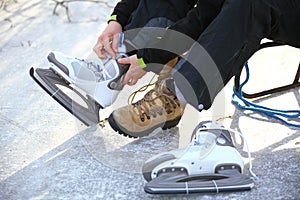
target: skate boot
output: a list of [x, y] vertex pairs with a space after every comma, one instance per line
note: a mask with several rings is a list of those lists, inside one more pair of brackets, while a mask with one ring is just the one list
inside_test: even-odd
[[166, 129], [174, 127], [178, 124], [184, 111], [185, 105], [180, 103], [175, 94], [166, 87], [166, 82], [171, 79], [166, 78], [170, 76], [170, 72], [171, 66], [175, 65], [176, 61], [172, 61], [165, 66], [157, 80], [153, 89], [146, 93], [144, 97], [140, 100], [136, 102], [120, 108], [116, 110], [109, 116], [108, 120], [112, 128], [117, 132], [125, 136], [134, 137], [141, 137], [149, 135], [152, 131], [159, 127]]
[[[125, 74], [129, 66], [120, 64], [109, 55], [107, 54], [107, 59], [101, 59], [93, 52], [87, 59], [73, 58], [65, 55], [59, 52], [51, 52], [48, 56], [48, 61], [52, 64], [51, 68], [64, 79], [71, 84], [73, 84], [84, 91], [88, 95], [90, 96], [103, 107], [106, 107], [110, 105], [114, 102], [123, 86], [122, 82], [123, 74]], [[116, 59], [123, 57], [127, 57], [125, 45], [119, 47], [119, 51], [116, 56]]]

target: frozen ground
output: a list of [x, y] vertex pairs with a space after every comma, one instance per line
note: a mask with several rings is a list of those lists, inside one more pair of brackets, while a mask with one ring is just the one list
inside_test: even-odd
[[[199, 113], [188, 107], [179, 126], [168, 131], [157, 130], [152, 136], [138, 140], [124, 138], [113, 132], [110, 127], [91, 129], [87, 129], [62, 108], [37, 86], [29, 76], [28, 71], [31, 66], [47, 66], [46, 55], [52, 50], [58, 50], [74, 56], [82, 56], [88, 54], [97, 37], [105, 25], [105, 21], [110, 13], [115, 1], [108, 1], [109, 5], [81, 2], [69, 4], [72, 23], [68, 23], [64, 9], [59, 6], [57, 16], [51, 14], [54, 7], [53, 1], [29, 0], [18, 0], [17, 3], [13, 1], [0, 10], [0, 163], [0, 199], [6, 200], [43, 199], [208, 199], [300, 199], [299, 173], [300, 161], [300, 129], [289, 127], [277, 121], [255, 113], [245, 112], [235, 108], [230, 102], [232, 83], [227, 86], [218, 97], [211, 110]], [[219, 119], [226, 126], [242, 131], [247, 137], [253, 159], [253, 170], [260, 177], [252, 191], [221, 194], [166, 195], [149, 195], [143, 192], [144, 181], [140, 172], [141, 163], [152, 154], [186, 144], [191, 131], [198, 122], [208, 119]], [[300, 51], [289, 47], [282, 47], [267, 50], [256, 55], [250, 62], [251, 66], [256, 66], [251, 69], [251, 80], [246, 90], [251, 91], [269, 88], [291, 82], [300, 59]], [[261, 104], [283, 109], [299, 109], [300, 105], [299, 88], [258, 100]], [[108, 110], [103, 112], [103, 117], [109, 114], [111, 110], [125, 104], [128, 96], [135, 88], [126, 88], [120, 95], [120, 100]], [[147, 76], [141, 84], [146, 83], [151, 76]]]

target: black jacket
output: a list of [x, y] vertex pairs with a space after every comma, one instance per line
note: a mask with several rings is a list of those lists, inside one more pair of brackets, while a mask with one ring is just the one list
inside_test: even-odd
[[[195, 6], [196, 0], [121, 0], [115, 7], [112, 14], [113, 15], [117, 16], [116, 19], [122, 26], [123, 28], [130, 23], [135, 23], [138, 25], [134, 28], [139, 28], [144, 24], [139, 22], [142, 21], [146, 23], [152, 18], [161, 17], [165, 17], [175, 22], [182, 18], [184, 18], [189, 10]], [[140, 14], [137, 22], [132, 22], [131, 20], [133, 15], [137, 10]]]
[[[116, 20], [122, 25], [123, 29], [127, 24], [131, 23], [131, 16], [137, 9], [138, 11], [146, 14], [140, 16], [139, 20], [148, 21], [154, 17], [166, 17], [176, 23], [168, 29], [172, 31], [166, 31], [165, 36], [158, 39], [157, 44], [162, 47], [166, 47], [174, 45], [174, 41], [176, 41], [176, 48], [180, 55], [181, 54], [188, 50], [192, 44], [192, 43], [185, 40], [177, 40], [177, 36], [173, 36], [175, 30], [189, 37], [193, 40], [196, 40], [203, 31], [216, 16], [220, 11], [224, 0], [149, 0], [150, 1], [142, 0], [121, 0], [116, 6], [112, 14], [116, 16]], [[145, 63], [157, 63], [164, 64], [179, 55], [157, 48], [147, 49], [140, 49], [137, 53], [138, 58], [143, 58]], [[144, 69], [147, 71], [152, 71], [158, 74], [161, 70], [160, 65], [149, 65]], [[159, 8], [157, 3], [154, 1], [159, 1]], [[141, 22], [136, 24], [142, 24]], [[135, 27], [139, 29], [139, 26]]]
[[[158, 41], [159, 45], [163, 47], [169, 47], [174, 46], [174, 41], [176, 41], [176, 50], [177, 54], [171, 53], [158, 48], [156, 49], [142, 49], [137, 52], [138, 58], [143, 58], [145, 63], [159, 63], [164, 64], [175, 57], [187, 51], [191, 47], [192, 43], [198, 39], [200, 35], [204, 30], [212, 21], [216, 17], [220, 11], [225, 0], [198, 0], [195, 7], [188, 12], [187, 16], [177, 21], [174, 25], [169, 28], [170, 31], [167, 30], [163, 38]], [[161, 69], [156, 65], [148, 65], [145, 69], [147, 71], [152, 71], [156, 73], [159, 73]], [[176, 32], [182, 33], [185, 37], [189, 37], [191, 40], [186, 40], [185, 38], [181, 39], [178, 38], [178, 34]]]

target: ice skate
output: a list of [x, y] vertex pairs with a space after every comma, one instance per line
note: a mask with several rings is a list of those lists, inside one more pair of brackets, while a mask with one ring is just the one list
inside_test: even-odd
[[244, 163], [242, 157], [234, 146], [231, 137], [230, 132], [223, 127], [215, 123], [209, 121], [200, 123], [195, 129], [192, 135], [191, 142], [187, 147], [160, 154], [149, 159], [143, 166], [143, 173], [144, 177], [148, 182], [145, 187], [145, 192], [153, 194], [197, 193], [204, 192], [217, 192], [234, 191], [249, 190], [254, 186], [254, 182], [250, 177], [243, 175], [244, 167]]
[[[48, 55], [48, 59], [51, 64], [50, 68], [44, 69], [45, 68], [30, 69], [30, 74], [37, 83], [58, 102], [86, 125], [90, 126], [91, 125], [96, 124], [100, 121], [99, 114], [99, 109], [104, 108], [112, 104], [123, 87], [122, 80], [130, 65], [123, 65], [118, 63], [117, 58], [126, 57], [126, 48], [121, 37], [120, 40], [119, 50], [114, 61], [108, 53], [106, 59], [100, 59], [95, 55], [85, 59], [70, 57], [58, 52], [52, 52]], [[72, 90], [75, 95], [71, 96], [64, 91], [67, 89]], [[74, 96], [78, 97], [82, 100], [77, 102]]]
[[[123, 86], [119, 76], [120, 74], [124, 74], [128, 68], [120, 65], [114, 60], [110, 57], [104, 60], [102, 60], [95, 55], [87, 59], [77, 58], [72, 58], [65, 55], [59, 52], [51, 52], [48, 56], [49, 62], [52, 63], [51, 68], [65, 80], [81, 89], [98, 102], [102, 107], [106, 107], [112, 104], [115, 100], [119, 92]], [[118, 53], [116, 58], [126, 57], [126, 53]]]

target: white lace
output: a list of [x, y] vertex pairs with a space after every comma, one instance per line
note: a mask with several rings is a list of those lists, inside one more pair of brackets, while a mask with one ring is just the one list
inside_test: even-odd
[[215, 129], [228, 131], [241, 137], [244, 142], [247, 152], [248, 156], [249, 167], [248, 169], [251, 175], [254, 179], [259, 179], [256, 175], [252, 170], [252, 160], [251, 153], [249, 149], [249, 147], [247, 141], [247, 140], [243, 134], [243, 133], [240, 132], [230, 128], [226, 128], [222, 127], [214, 128], [214, 127], [212, 128], [199, 128], [198, 131], [209, 131], [211, 129]]
[[219, 129], [226, 130], [241, 137], [244, 142], [245, 145], [247, 150], [248, 157], [249, 167], [248, 169], [252, 177], [256, 179], [259, 179], [256, 175], [252, 170], [252, 159], [251, 154], [247, 141], [246, 137], [243, 135], [244, 134], [240, 132], [230, 128], [221, 128]]
[[[111, 79], [112, 77], [107, 71], [105, 68], [105, 62], [104, 65], [101, 61], [101, 63], [97, 63], [93, 61], [87, 59], [83, 59], [75, 58], [79, 61], [84, 63], [83, 67], [85, 67], [94, 73], [96, 77], [96, 81], [98, 82], [100, 81], [104, 81], [108, 79]], [[108, 62], [107, 60], [106, 64]]]

